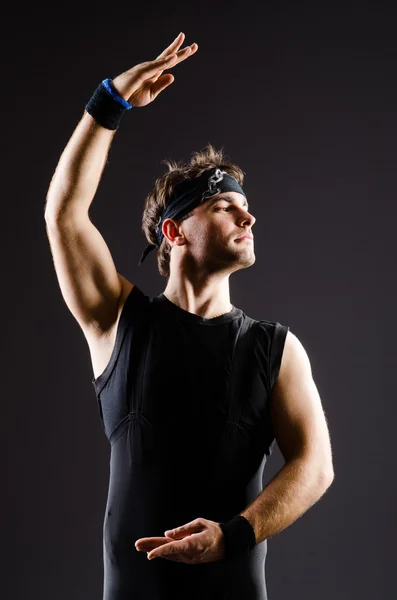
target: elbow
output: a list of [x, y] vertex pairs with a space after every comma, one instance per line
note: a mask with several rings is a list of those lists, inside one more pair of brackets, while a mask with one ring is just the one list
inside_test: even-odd
[[318, 457], [313, 457], [304, 459], [305, 464], [308, 465], [312, 473], [315, 474], [315, 478], [319, 487], [325, 490], [331, 485], [334, 479], [334, 471], [332, 461], [326, 459], [318, 460]]
[[331, 466], [331, 467], [324, 468], [321, 470], [320, 479], [321, 483], [325, 488], [326, 489], [331, 486], [332, 483], [334, 479], [334, 471], [332, 465]]

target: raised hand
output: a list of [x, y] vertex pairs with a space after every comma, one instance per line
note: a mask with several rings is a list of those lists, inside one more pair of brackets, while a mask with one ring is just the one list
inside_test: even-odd
[[181, 32], [169, 46], [154, 60], [141, 63], [124, 72], [112, 80], [112, 84], [119, 95], [135, 107], [142, 107], [153, 101], [158, 95], [162, 91], [174, 82], [174, 77], [171, 73], [163, 74], [164, 70], [172, 68], [196, 52], [199, 46], [195, 43], [180, 50], [180, 48], [186, 36]]

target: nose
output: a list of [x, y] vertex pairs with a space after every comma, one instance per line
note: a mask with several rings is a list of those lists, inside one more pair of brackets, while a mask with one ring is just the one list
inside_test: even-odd
[[250, 227], [251, 228], [254, 224], [256, 222], [256, 218], [250, 213], [242, 208], [241, 215], [239, 216], [239, 220], [240, 226], [246, 225]]

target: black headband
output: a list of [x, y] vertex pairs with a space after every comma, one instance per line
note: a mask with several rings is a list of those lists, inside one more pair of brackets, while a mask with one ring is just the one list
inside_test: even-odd
[[214, 167], [206, 171], [196, 178], [192, 180], [185, 180], [177, 184], [169, 200], [156, 228], [156, 232], [157, 244], [149, 244], [145, 249], [138, 264], [141, 265], [149, 253], [156, 248], [159, 248], [164, 236], [162, 229], [163, 222], [168, 218], [178, 219], [187, 214], [197, 206], [209, 198], [219, 193], [232, 191], [240, 193], [246, 197], [242, 188], [236, 180], [226, 172], [218, 168]]

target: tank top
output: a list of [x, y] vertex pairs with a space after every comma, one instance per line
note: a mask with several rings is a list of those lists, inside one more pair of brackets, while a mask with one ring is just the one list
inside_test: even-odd
[[164, 537], [164, 531], [180, 526], [200, 517], [218, 522], [227, 521], [244, 510], [263, 489], [262, 479], [264, 467], [275, 441], [269, 414], [269, 404], [272, 388], [279, 373], [284, 344], [289, 327], [276, 322], [252, 319], [236, 306], [227, 314], [208, 319], [181, 309], [162, 294], [151, 298], [135, 285], [126, 300], [119, 320], [114, 348], [105, 370], [93, 381], [103, 430], [110, 445], [109, 487], [103, 524], [104, 600], [266, 600], [265, 562], [267, 551], [267, 540], [262, 541], [244, 556], [193, 565], [160, 558], [148, 562], [146, 553], [135, 549], [136, 540], [143, 537]]

